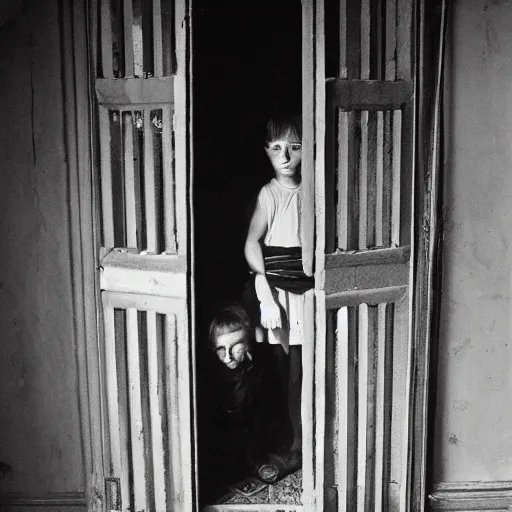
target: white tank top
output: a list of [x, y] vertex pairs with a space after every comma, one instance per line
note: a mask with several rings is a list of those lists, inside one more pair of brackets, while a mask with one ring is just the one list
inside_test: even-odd
[[261, 189], [258, 198], [258, 203], [265, 213], [267, 218], [267, 232], [264, 241], [265, 245], [270, 246], [277, 246], [288, 247], [301, 246], [300, 237], [300, 193], [301, 186], [293, 188], [288, 188], [280, 184], [275, 177], [270, 182]]

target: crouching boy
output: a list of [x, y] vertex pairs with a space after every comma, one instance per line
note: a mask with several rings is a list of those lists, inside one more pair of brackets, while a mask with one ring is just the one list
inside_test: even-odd
[[211, 416], [210, 421], [213, 450], [210, 468], [212, 474], [222, 477], [225, 483], [234, 484], [249, 476], [256, 476], [267, 482], [275, 481], [278, 477], [278, 470], [269, 462], [273, 454], [283, 452], [289, 446], [291, 435], [291, 426], [287, 417], [285, 404], [278, 402], [283, 395], [279, 387], [281, 382], [277, 369], [272, 366], [273, 357], [268, 357], [266, 344], [254, 343], [254, 330], [248, 313], [239, 302], [231, 302], [219, 306], [214, 313], [209, 330], [209, 338], [216, 360], [212, 374], [210, 391], [212, 403], [210, 405]]

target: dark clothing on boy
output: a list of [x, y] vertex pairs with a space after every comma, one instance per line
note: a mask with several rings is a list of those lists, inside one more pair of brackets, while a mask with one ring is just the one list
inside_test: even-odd
[[267, 461], [269, 453], [281, 452], [289, 444], [291, 435], [289, 421], [286, 416], [286, 405], [280, 401], [283, 396], [278, 370], [274, 367], [266, 346], [255, 344], [251, 349], [252, 360], [246, 358], [239, 367], [233, 370], [219, 362], [214, 369], [212, 390], [213, 396], [211, 424], [213, 431], [213, 443], [216, 447], [212, 470], [233, 483], [254, 474], [258, 465]]

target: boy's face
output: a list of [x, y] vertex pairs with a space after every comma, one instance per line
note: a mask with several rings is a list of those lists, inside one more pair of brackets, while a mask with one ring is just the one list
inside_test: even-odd
[[286, 138], [270, 142], [265, 148], [267, 154], [274, 169], [276, 176], [291, 177], [295, 176], [298, 167], [301, 161], [301, 153], [302, 149], [301, 142], [290, 138]]
[[217, 335], [215, 342], [215, 350], [219, 360], [225, 364], [230, 369], [235, 369], [243, 362], [247, 355], [248, 351], [248, 345], [249, 341], [248, 337], [248, 333], [246, 329], [241, 329], [232, 332], [228, 332]]

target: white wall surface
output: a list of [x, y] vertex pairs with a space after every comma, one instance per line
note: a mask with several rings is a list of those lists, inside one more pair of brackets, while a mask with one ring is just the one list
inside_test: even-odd
[[10, 464], [13, 470], [9, 478], [0, 480], [0, 503], [7, 493], [20, 493], [20, 498], [43, 497], [60, 493], [81, 493], [84, 487], [83, 459], [81, 442], [75, 348], [73, 325], [68, 214], [67, 172], [64, 149], [64, 129], [58, 0], [27, 0], [21, 13], [0, 27], [0, 406], [0, 460]]
[[439, 355], [434, 461], [434, 482], [512, 480], [512, 268], [512, 2], [508, 0], [454, 0], [453, 5], [448, 65], [447, 124], [447, 146], [445, 208], [444, 277]]

